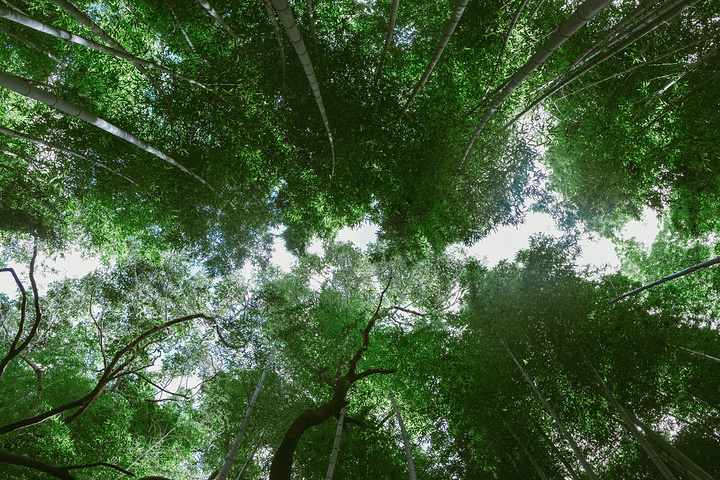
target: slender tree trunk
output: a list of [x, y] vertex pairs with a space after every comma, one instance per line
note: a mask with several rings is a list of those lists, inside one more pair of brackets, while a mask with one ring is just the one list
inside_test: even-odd
[[570, 476], [574, 480], [580, 480], [579, 476], [573, 467], [568, 461], [565, 456], [557, 447], [553, 441], [549, 437], [538, 423], [531, 419], [535, 427], [541, 434], [547, 443], [552, 449], [554, 454], [561, 462], [564, 466]]
[[561, 45], [609, 4], [613, 0], [585, 0], [573, 13], [556, 31], [551, 34], [540, 49], [530, 58], [525, 65], [510, 78], [505, 87], [493, 101], [481, 120], [460, 160], [458, 170], [462, 167], [478, 136], [493, 114], [505, 100], [534, 70], [548, 59]]
[[[655, 21], [630, 32], [623, 40], [616, 44], [605, 53], [596, 57], [592, 62], [588, 62], [584, 67], [574, 73], [554, 87], [549, 87], [547, 91], [512, 119], [506, 126], [509, 126], [535, 107], [585, 74], [607, 60], [611, 58], [639, 39], [643, 37], [662, 25], [670, 23], [681, 13], [700, 1], [701, 0], [686, 0], [667, 11]], [[628, 292], [625, 296], [638, 292], [655, 285], [650, 285], [636, 291]], [[621, 296], [607, 303], [612, 303], [625, 297]]]
[[335, 160], [335, 154], [334, 143], [330, 126], [316, 75], [309, 55], [305, 44], [296, 23], [288, 1], [289, 0], [272, 0], [272, 3], [283, 26], [299, 58], [305, 72], [316, 102], [323, 122], [326, 130], [331, 149], [332, 163], [331, 175], [334, 174]]
[[643, 430], [647, 436], [659, 449], [679, 462], [686, 468], [701, 480], [715, 480], [712, 476], [668, 442], [664, 438], [649, 427], [641, 420], [629, 411], [628, 414], [635, 424]]
[[662, 460], [658, 456], [656, 452], [645, 438], [637, 429], [635, 424], [630, 417], [627, 412], [620, 404], [590, 362], [586, 360], [592, 371], [595, 378], [601, 386], [604, 396], [620, 415], [626, 427], [639, 443], [658, 470], [666, 480], [675, 480], [675, 476], [670, 471]]
[[701, 269], [720, 263], [720, 255], [705, 262], [693, 266], [667, 276], [621, 295], [608, 302], [608, 304], [614, 303], [627, 297], [661, 284], [666, 282], [689, 274]]
[[[111, 47], [126, 54], [131, 54], [122, 45], [113, 38], [83, 12], [73, 3], [67, 0], [53, 0], [57, 5], [83, 25], [92, 31], [96, 35], [107, 43]], [[168, 107], [168, 111], [172, 114], [172, 106], [165, 96], [163, 90], [155, 80], [142, 65], [135, 64], [135, 66], [140, 73], [147, 78], [150, 83], [159, 93]]]
[[511, 434], [515, 440], [522, 449], [528, 458], [541, 479], [543, 480], [547, 480], [547, 478], [537, 462], [526, 444], [522, 440], [507, 423], [503, 419], [503, 423], [506, 428]]
[[118, 351], [105, 368], [94, 389], [89, 393], [78, 400], [61, 405], [38, 415], [13, 422], [0, 427], [0, 435], [6, 434], [24, 428], [41, 423], [56, 415], [75, 408], [80, 408], [65, 419], [65, 423], [70, 423], [97, 398], [103, 393], [106, 385], [123, 373], [129, 362], [120, 363], [121, 358], [127, 353], [137, 347], [143, 341], [154, 334], [173, 325], [199, 318], [209, 319], [204, 314], [195, 314], [173, 319], [146, 330], [127, 345]]
[[277, 19], [270, 0], [261, 0], [271, 23], [277, 40], [280, 59], [280, 63], [284, 89], [287, 89], [287, 84], [286, 63], [284, 49]]
[[407, 111], [410, 105], [415, 99], [429, 77], [440, 58], [461, 18], [465, 8], [470, 0], [457, 0], [455, 8], [445, 26], [439, 43], [426, 69], [405, 104], [399, 116], [400, 119]]
[[339, 452], [340, 442], [342, 433], [344, 417], [345, 417], [345, 408], [343, 407], [340, 412], [335, 438], [332, 450], [330, 462], [328, 468], [326, 475], [325, 480], [332, 480]]
[[37, 245], [35, 245], [30, 263], [29, 276], [33, 293], [35, 318], [25, 339], [21, 341], [25, 329], [27, 301], [27, 294], [21, 282], [14, 269], [10, 268], [1, 268], [0, 272], [9, 272], [13, 277], [22, 297], [21, 306], [21, 316], [15, 336], [10, 344], [8, 352], [0, 361], [0, 377], [10, 362], [25, 350], [36, 335], [42, 318], [42, 314], [39, 303], [39, 294], [36, 282], [34, 277], [35, 263], [37, 256]]
[[0, 133], [17, 138], [29, 141], [36, 144], [74, 156], [81, 159], [89, 161], [102, 168], [109, 171], [133, 184], [137, 186], [137, 183], [125, 175], [101, 162], [93, 160], [81, 154], [45, 141], [4, 127], [0, 127]]
[[699, 352], [698, 352], [681, 346], [677, 347], [699, 357], [708, 359], [716, 362], [720, 362], [720, 358], [718, 358]]
[[376, 75], [375, 74], [374, 88], [376, 88], [377, 84], [381, 77], [388, 50], [393, 38], [395, 25], [399, 4], [399, 0], [393, 0], [389, 20], [388, 28], [379, 64]]
[[265, 372], [263, 372], [252, 397], [248, 407], [239, 432], [229, 453], [218, 475], [217, 480], [226, 480], [236, 456], [246, 428], [249, 422], [249, 419], [261, 388], [262, 383], [265, 377]]
[[154, 69], [201, 87], [206, 88], [204, 85], [176, 72], [156, 64], [137, 57], [128, 53], [115, 48], [109, 47], [77, 35], [33, 19], [29, 17], [0, 6], [0, 16], [17, 23], [42, 33], [67, 40], [73, 43], [105, 53], [130, 62], [137, 66], [145, 67]]
[[544, 397], [535, 384], [518, 361], [509, 348], [505, 347], [507, 351], [527, 382], [550, 414], [566, 440], [567, 440], [576, 456], [589, 478], [593, 480], [598, 480], [597, 477], [592, 468], [589, 464], [584, 454], [566, 428], [557, 414]]
[[315, 409], [309, 409], [297, 417], [289, 427], [273, 458], [270, 471], [270, 480], [287, 480], [291, 479], [294, 452], [302, 435], [310, 428], [320, 424], [333, 416], [339, 416], [341, 411], [348, 403], [346, 399], [348, 391], [352, 384], [368, 376], [376, 374], [392, 374], [396, 370], [370, 369], [357, 373], [357, 365], [370, 344], [370, 333], [377, 320], [381, 318], [380, 309], [384, 296], [390, 284], [389, 282], [381, 295], [376, 310], [361, 333], [362, 341], [361, 346], [356, 351], [349, 361], [347, 373], [336, 380], [332, 398]]
[[210, 15], [236, 42], [239, 38], [235, 31], [231, 28], [217, 12], [212, 5], [208, 2], [204, 0], [197, 0], [198, 2]]
[[64, 113], [78, 118], [126, 141], [143, 150], [148, 152], [188, 174], [203, 184], [214, 192], [216, 191], [203, 179], [189, 170], [171, 157], [153, 147], [146, 142], [125, 131], [88, 111], [57, 97], [53, 94], [37, 88], [30, 85], [25, 79], [0, 71], [0, 86], [4, 87], [25, 96], [41, 102]]
[[252, 461], [258, 449], [265, 431], [264, 429], [260, 434], [256, 443], [248, 458], [243, 466], [236, 479], [237, 480], [241, 480], [245, 472]]
[[2, 32], [8, 36], [15, 39], [20, 42], [37, 51], [41, 53], [60, 65], [66, 65], [66, 63], [59, 59], [59, 58], [43, 49], [34, 43], [0, 25], [0, 32]]
[[409, 476], [410, 480], [417, 480], [411, 447], [401, 414], [393, 393], [390, 390], [390, 394], [393, 407], [394, 408], [399, 427], [401, 431], [405, 452], [408, 464]]

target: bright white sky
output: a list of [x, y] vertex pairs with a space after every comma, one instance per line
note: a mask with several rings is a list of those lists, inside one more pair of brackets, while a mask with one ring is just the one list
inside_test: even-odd
[[[503, 227], [468, 249], [469, 254], [478, 258], [485, 258], [487, 264], [490, 268], [503, 259], [513, 259], [517, 251], [528, 246], [530, 235], [541, 232], [557, 236], [562, 235], [548, 214], [529, 213], [524, 224], [517, 227]], [[36, 278], [42, 294], [49, 282], [62, 278], [80, 277], [99, 266], [99, 261], [94, 258], [83, 258], [78, 251], [72, 251], [59, 258], [54, 259], [44, 256], [41, 252], [38, 256]], [[608, 266], [616, 269], [619, 264], [612, 242], [606, 239], [601, 239], [594, 241], [584, 238], [581, 243], [582, 253], [580, 265]], [[649, 246], [659, 231], [659, 224], [654, 214], [648, 210], [640, 221], [630, 222], [623, 231], [623, 238], [634, 237]], [[355, 229], [345, 228], [338, 233], [338, 241], [350, 241], [362, 249], [375, 239], [377, 225], [367, 223]], [[295, 260], [294, 256], [285, 250], [282, 239], [278, 237], [274, 243], [274, 253], [271, 260], [283, 270], [288, 271]], [[12, 296], [17, 295], [18, 291], [10, 273], [1, 273], [0, 278], [0, 292]], [[27, 265], [10, 265], [15, 268], [26, 289], [30, 290]], [[315, 240], [308, 249], [315, 253], [322, 253], [321, 242]]]

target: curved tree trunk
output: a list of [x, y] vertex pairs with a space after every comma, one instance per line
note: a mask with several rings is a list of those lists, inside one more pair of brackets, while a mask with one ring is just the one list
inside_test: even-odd
[[463, 12], [469, 1], [470, 0], [457, 0], [455, 8], [445, 26], [439, 43], [426, 69], [405, 104], [399, 116], [400, 119], [407, 111], [411, 103], [415, 99], [429, 77], [440, 58], [462, 16]]
[[375, 76], [374, 87], [372, 88], [376, 88], [377, 84], [381, 77], [388, 50], [394, 34], [394, 30], [399, 6], [399, 0], [393, 0], [389, 21], [388, 28], [378, 68]]
[[339, 416], [342, 410], [348, 403], [346, 399], [348, 391], [352, 384], [368, 376], [376, 374], [391, 374], [396, 370], [369, 369], [357, 374], [357, 365], [370, 344], [370, 333], [376, 322], [381, 318], [380, 309], [385, 294], [390, 285], [389, 282], [381, 295], [376, 309], [361, 333], [362, 340], [361, 345], [355, 352], [349, 362], [346, 374], [337, 378], [332, 398], [316, 408], [307, 410], [296, 418], [287, 430], [285, 435], [273, 458], [270, 471], [270, 480], [290, 480], [292, 471], [293, 456], [301, 436], [310, 428], [320, 424], [333, 416]]
[[26, 140], [36, 144], [74, 156], [78, 158], [92, 162], [100, 167], [109, 171], [137, 186], [137, 183], [128, 177], [103, 163], [91, 159], [83, 155], [65, 148], [50, 143], [16, 131], [6, 128], [0, 126], [0, 133], [17, 138]]
[[[113, 48], [127, 54], [131, 54], [127, 50], [77, 7], [75, 4], [68, 0], [51, 0], [66, 12], [87, 28]], [[162, 97], [172, 115], [172, 107], [160, 87], [155, 80], [142, 65], [135, 64], [135, 66], [141, 74], [147, 78], [150, 83], [159, 93]]]
[[66, 40], [76, 44], [102, 52], [133, 63], [137, 67], [143, 67], [152, 68], [159, 71], [176, 77], [200, 87], [207, 88], [202, 84], [174, 71], [132, 55], [126, 51], [106, 46], [88, 39], [76, 35], [48, 24], [41, 22], [4, 7], [0, 5], [0, 16], [14, 22], [42, 33]]
[[25, 79], [0, 71], [0, 86], [16, 92], [27, 97], [41, 102], [62, 112], [78, 118], [126, 141], [143, 150], [148, 152], [188, 174], [209, 188], [214, 192], [215, 190], [203, 179], [189, 170], [171, 157], [160, 151], [146, 142], [125, 131], [88, 111], [57, 97], [53, 94], [29, 85]]
[[470, 152], [478, 136], [493, 114], [505, 100], [534, 70], [544, 62], [569, 38], [594, 17], [613, 0], [585, 0], [573, 13], [556, 31], [551, 34], [542, 46], [530, 59], [527, 63], [512, 76], [506, 86], [493, 101], [481, 120], [460, 160], [458, 170], [462, 167]]
[[331, 174], [334, 174], [335, 160], [335, 152], [333, 139], [331, 130], [318, 82], [312, 63], [305, 44], [303, 40], [290, 7], [288, 0], [272, 0], [272, 3], [283, 26], [299, 58], [311, 87], [314, 96], [323, 122], [326, 130], [331, 149], [332, 163]]

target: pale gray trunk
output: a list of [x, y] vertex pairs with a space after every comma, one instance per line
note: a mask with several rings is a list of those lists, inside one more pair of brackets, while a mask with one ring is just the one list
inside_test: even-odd
[[401, 414], [395, 398], [391, 390], [390, 392], [391, 400], [395, 412], [399, 427], [401, 431], [405, 452], [408, 464], [409, 474], [409, 480], [417, 480], [414, 464], [411, 447]]
[[547, 480], [547, 478], [526, 444], [522, 440], [507, 423], [503, 419], [503, 423], [506, 428], [511, 434], [515, 440], [524, 452], [528, 458], [541, 479], [543, 480]]
[[49, 52], [46, 51], [34, 43], [0, 25], [0, 32], [2, 32], [8, 36], [15, 39], [20, 42], [37, 51], [41, 53], [60, 65], [66, 65], [66, 63], [61, 60], [57, 57]]
[[24, 79], [5, 72], [0, 71], [0, 86], [4, 87], [27, 97], [43, 103], [62, 112], [80, 119], [126, 141], [139, 148], [148, 152], [188, 174], [209, 188], [214, 192], [215, 190], [203, 179], [189, 170], [171, 157], [160, 151], [146, 142], [125, 131], [88, 111], [57, 97], [53, 94], [32, 86]]
[[283, 26], [299, 58], [308, 79], [327, 133], [331, 149], [332, 163], [331, 175], [334, 174], [335, 160], [335, 155], [334, 144], [331, 129], [322, 98], [317, 78], [308, 52], [290, 7], [288, 0], [272, 0], [272, 3]]
[[547, 443], [551, 448], [556, 457], [561, 461], [568, 473], [573, 480], [581, 480], [573, 467], [567, 459], [566, 459], [564, 454], [560, 451], [552, 440], [545, 432], [540, 425], [533, 421], [535, 427], [541, 434]]
[[181, 31], [185, 39], [192, 51], [196, 50], [195, 49], [195, 48], [189, 37], [187, 33], [183, 27], [172, 6], [172, 2], [168, 2], [168, 7], [170, 8], [171, 14], [173, 17], [178, 27]]
[[210, 3], [204, 0], [197, 0], [198, 2], [210, 15], [234, 40], [238, 41], [239, 37], [231, 27], [227, 24]]
[[277, 40], [280, 59], [280, 63], [284, 88], [287, 88], [287, 84], [286, 63], [283, 44], [276, 16], [271, 4], [271, 0], [261, 0], [271, 23], [275, 35]]
[[339, 448], [340, 444], [345, 414], [345, 408], [343, 407], [340, 412], [337, 428], [330, 461], [326, 475], [325, 480], [332, 480], [339, 452]]
[[[111, 47], [126, 54], [131, 54], [120, 44], [83, 12], [73, 3], [67, 0], [51, 0], [66, 12], [104, 41]], [[171, 110], [171, 106], [165, 97], [161, 88], [142, 65], [135, 64], [135, 66], [140, 73], [145, 76], [154, 88], [162, 95], [169, 110]]]
[[249, 422], [249, 419], [261, 388], [262, 383], [265, 377], [265, 372], [263, 372], [259, 381], [249, 404], [239, 432], [231, 449], [217, 477], [217, 480], [226, 480], [238, 451], [246, 428]]
[[521, 14], [528, 2], [528, 0], [523, 0], [518, 8], [509, 28], [507, 33], [497, 61], [496, 68], [501, 64], [502, 58], [506, 49], [515, 26], [517, 23]]
[[518, 70], [509, 80], [506, 86], [493, 101], [481, 120], [461, 158], [458, 169], [462, 167], [472, 148], [476, 139], [495, 111], [516, 88], [539, 66], [544, 62], [569, 38], [603, 9], [613, 0], [585, 0], [573, 13], [555, 32], [551, 34], [545, 42], [523, 67]]
[[664, 283], [670, 280], [684, 276], [704, 268], [720, 263], [720, 255], [707, 261], [672, 274], [650, 283], [621, 295], [608, 302], [608, 304], [614, 303], [627, 297], [648, 289], [660, 284]]
[[388, 29], [383, 48], [379, 65], [375, 77], [374, 88], [375, 88], [382, 74], [382, 70], [387, 56], [387, 52], [392, 41], [399, 4], [399, 0], [393, 0], [389, 21]]
[[98, 43], [36, 20], [7, 8], [0, 6], [0, 16], [9, 20], [45, 34], [64, 39], [69, 41], [128, 61], [137, 66], [141, 66], [154, 69], [176, 77], [203, 88], [207, 88], [204, 85], [183, 75], [151, 62], [142, 59], [123, 51], [110, 47]]
[[252, 451], [249, 456], [238, 475], [236, 480], [241, 480], [245, 472], [252, 461], [256, 453], [261, 441], [265, 431], [264, 429], [260, 434]]
[[17, 138], [29, 141], [36, 144], [55, 150], [89, 161], [102, 168], [112, 173], [137, 186], [137, 183], [125, 175], [101, 162], [96, 161], [76, 152], [70, 150], [33, 137], [7, 128], [0, 126], [0, 133]]
[[599, 47], [606, 41], [612, 38], [613, 36], [618, 37], [622, 36], [627, 25], [636, 18], [651, 8], [661, 0], [644, 0], [635, 9], [609, 30], [598, 40], [577, 60], [569, 67], [568, 71], [572, 70], [592, 56], [596, 54], [600, 50]]
[[720, 359], [700, 352], [698, 352], [681, 346], [677, 347], [699, 357], [704, 358], [715, 361], [716, 362], [720, 362]]
[[597, 480], [597, 477], [592, 468], [589, 464], [584, 454], [575, 441], [557, 414], [544, 397], [535, 384], [526, 372], [509, 348], [505, 347], [507, 351], [526, 381], [530, 386], [536, 395], [541, 401], [554, 420], [566, 440], [570, 445], [581, 465], [589, 477], [593, 480]]
[[418, 82], [404, 106], [399, 116], [402, 117], [407, 111], [411, 103], [415, 99], [434, 69], [448, 43], [456, 27], [460, 20], [469, 0], [457, 0], [455, 9], [446, 23], [439, 43], [425, 71]]
[[675, 480], [675, 476], [670, 471], [662, 460], [658, 456], [656, 452], [642, 434], [638, 430], [635, 424], [630, 417], [627, 411], [622, 407], [593, 366], [587, 360], [587, 363], [591, 369], [595, 378], [600, 384], [605, 397], [608, 401], [619, 413], [626, 427], [639, 443], [658, 470], [666, 480]]
[[629, 411], [628, 414], [635, 424], [641, 428], [652, 442], [662, 451], [676, 460], [701, 480], [713, 480], [715, 479], [703, 469], [668, 442], [664, 438], [649, 427], [641, 420]]
[[[166, 439], [175, 428], [176, 427], [172, 427], [165, 435], [152, 445], [135, 459], [127, 468], [128, 471], [132, 467], [138, 462], [146, 456], [154, 449]], [[125, 475], [122, 474], [115, 478], [115, 480], [121, 480]]]
[[[668, 24], [683, 12], [701, 0], [686, 0], [676, 5], [671, 9], [666, 11], [651, 23], [643, 25], [637, 29], [633, 30], [622, 39], [624, 40], [615, 44], [607, 51], [601, 55], [599, 54], [595, 56], [592, 62], [588, 62], [585, 66], [562, 81], [558, 85], [549, 88], [547, 92], [533, 102], [521, 112], [512, 119], [507, 125], [512, 124], [528, 112], [547, 99], [559, 91], [591, 70], [617, 54], [639, 39], [663, 25]], [[633, 294], [655, 285], [654, 283], [623, 295], [609, 302], [612, 303]]]

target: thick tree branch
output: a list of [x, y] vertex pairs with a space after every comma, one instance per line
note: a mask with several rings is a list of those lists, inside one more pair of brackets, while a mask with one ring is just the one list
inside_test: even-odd
[[[117, 352], [105, 369], [103, 374], [98, 381], [96, 386], [93, 390], [83, 397], [74, 401], [61, 405], [38, 415], [13, 422], [0, 427], [0, 435], [40, 423], [56, 415], [69, 410], [80, 407], [79, 410], [69, 416], [65, 420], [66, 423], [70, 423], [81, 413], [98, 397], [103, 393], [107, 384], [116, 377], [119, 373], [117, 366], [121, 358], [128, 352], [132, 350], [145, 339], [157, 332], [176, 324], [199, 318], [209, 319], [209, 317], [203, 314], [195, 314], [174, 319], [163, 323], [147, 330], [126, 346]], [[126, 361], [123, 366], [129, 364]]]
[[368, 369], [355, 376], [353, 382], [357, 381], [368, 376], [376, 374], [391, 374], [396, 373], [396, 369]]
[[10, 346], [8, 353], [0, 362], [0, 376], [3, 374], [8, 364], [24, 350], [25, 350], [36, 334], [42, 317], [39, 305], [39, 295], [34, 276], [35, 263], [37, 255], [37, 246], [34, 246], [33, 253], [30, 264], [29, 276], [34, 297], [35, 319], [28, 335], [24, 341], [20, 344], [20, 340], [24, 332], [26, 318], [27, 300], [27, 294], [14, 269], [10, 268], [6, 268], [0, 269], [0, 272], [10, 272], [21, 292], [22, 297], [21, 310], [21, 316], [17, 333]]
[[56, 467], [42, 461], [18, 455], [8, 453], [0, 452], [0, 463], [6, 463], [26, 467], [45, 473], [62, 480], [77, 480], [77, 478], [69, 473], [66, 468]]

